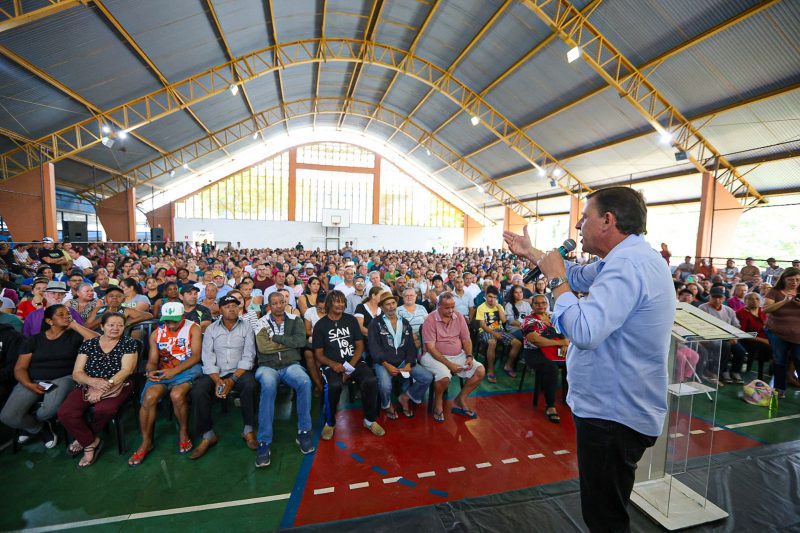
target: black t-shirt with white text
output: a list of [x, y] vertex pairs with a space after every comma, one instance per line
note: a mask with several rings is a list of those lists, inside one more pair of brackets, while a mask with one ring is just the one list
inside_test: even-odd
[[62, 272], [62, 264], [54, 264], [48, 263], [44, 261], [44, 257], [48, 257], [55, 260], [59, 259], [63, 259], [65, 257], [62, 251], [54, 248], [49, 250], [42, 248], [38, 251], [38, 256], [43, 265], [47, 265], [52, 269], [53, 273], [57, 274]]
[[335, 362], [340, 363], [349, 362], [355, 354], [355, 343], [363, 338], [359, 325], [354, 316], [345, 313], [337, 321], [332, 320], [326, 315], [319, 319], [314, 327], [312, 337], [312, 348], [322, 348], [326, 357]]

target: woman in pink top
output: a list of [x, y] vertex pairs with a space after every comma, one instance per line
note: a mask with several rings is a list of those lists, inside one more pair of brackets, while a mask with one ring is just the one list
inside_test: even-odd
[[800, 368], [800, 299], [798, 292], [800, 285], [800, 268], [790, 267], [784, 270], [774, 287], [765, 296], [764, 311], [767, 315], [765, 330], [773, 351], [775, 383], [773, 387], [779, 391], [779, 397], [783, 398], [786, 387], [787, 371], [787, 366], [790, 360], [794, 361], [796, 368]]

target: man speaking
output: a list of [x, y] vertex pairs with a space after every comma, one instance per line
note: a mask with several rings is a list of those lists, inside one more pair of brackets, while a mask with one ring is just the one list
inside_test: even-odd
[[[581, 233], [583, 251], [600, 257], [599, 261], [584, 266], [565, 262], [556, 249], [546, 254], [532, 247], [526, 227], [522, 236], [504, 231], [504, 238], [512, 252], [533, 261], [549, 279], [555, 302], [552, 322], [570, 341], [567, 362], [569, 391], [567, 400], [575, 421], [583, 520], [592, 532], [630, 531], [626, 507], [633, 487], [637, 462], [661, 433], [667, 409], [667, 358], [675, 309], [675, 292], [669, 269], [662, 257], [645, 242], [647, 207], [641, 194], [627, 187], [614, 187], [596, 191], [588, 196], [585, 208], [576, 227]], [[590, 294], [580, 300], [573, 294], [573, 290]]]

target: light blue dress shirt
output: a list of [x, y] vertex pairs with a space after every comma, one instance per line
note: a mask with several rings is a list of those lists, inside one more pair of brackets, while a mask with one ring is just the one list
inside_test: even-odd
[[668, 266], [659, 253], [652, 249], [641, 235], [629, 235], [602, 260], [586, 265], [567, 263], [567, 276], [571, 289], [590, 294], [581, 300], [571, 293], [562, 294], [556, 301], [552, 321], [556, 328], [570, 340], [567, 359], [569, 389], [567, 401], [574, 414], [583, 418], [598, 418], [618, 422], [646, 435], [655, 436], [661, 434], [667, 409], [667, 360], [676, 305], [674, 286]]

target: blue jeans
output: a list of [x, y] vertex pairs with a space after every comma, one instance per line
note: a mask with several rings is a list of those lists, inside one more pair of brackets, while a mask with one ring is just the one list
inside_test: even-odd
[[786, 390], [786, 378], [788, 362], [790, 357], [794, 360], [796, 369], [800, 370], [800, 345], [786, 341], [767, 329], [764, 329], [772, 349], [774, 364], [774, 388], [782, 391]]
[[257, 438], [260, 443], [271, 444], [273, 435], [272, 427], [274, 418], [275, 400], [279, 383], [284, 382], [296, 392], [297, 404], [298, 431], [310, 431], [312, 427], [310, 412], [311, 388], [311, 381], [309, 377], [299, 364], [293, 364], [280, 370], [267, 367], [260, 367], [255, 371], [255, 376], [261, 387], [258, 417], [258, 429]]
[[[422, 366], [418, 364], [412, 367], [409, 380], [398, 375], [395, 379], [401, 380], [403, 389], [413, 402], [418, 404], [422, 403], [425, 393], [433, 380], [433, 374]], [[373, 367], [377, 378], [379, 394], [382, 408], [387, 409], [391, 404], [391, 399], [393, 376], [381, 364], [377, 364]]]

